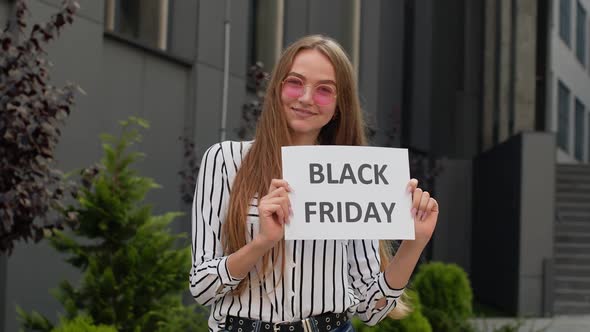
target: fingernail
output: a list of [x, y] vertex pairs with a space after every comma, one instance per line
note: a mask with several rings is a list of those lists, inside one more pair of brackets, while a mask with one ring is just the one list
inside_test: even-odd
[[411, 188], [409, 185], [406, 189], [406, 193], [411, 193]]
[[416, 208], [412, 208], [411, 210], [411, 214], [412, 218], [414, 218], [416, 214], [417, 209]]

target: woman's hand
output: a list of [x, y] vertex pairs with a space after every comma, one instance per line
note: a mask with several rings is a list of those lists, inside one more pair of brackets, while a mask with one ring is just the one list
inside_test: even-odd
[[[414, 219], [415, 233], [415, 240], [404, 240], [386, 269], [385, 274], [386, 280], [390, 287], [399, 289], [406, 286], [423, 250], [433, 234], [437, 222], [439, 210], [438, 204], [434, 198], [430, 197], [429, 193], [424, 191], [418, 187], [418, 181], [415, 179], [411, 179], [406, 190], [412, 194], [412, 208], [411, 212]], [[383, 306], [384, 301], [377, 304]]]
[[439, 209], [437, 201], [431, 197], [429, 193], [418, 188], [418, 181], [415, 179], [411, 179], [408, 185], [408, 190], [412, 195], [412, 207], [411, 214], [414, 219], [415, 231], [415, 243], [424, 246], [428, 243], [435, 229], [439, 213]]
[[258, 236], [261, 241], [270, 247], [274, 246], [276, 243], [284, 237], [284, 225], [289, 222], [289, 217], [291, 214], [291, 206], [288, 195], [291, 189], [285, 180], [277, 179], [273, 179], [269, 188], [268, 194], [260, 199], [258, 203], [258, 207], [260, 223], [260, 231]]

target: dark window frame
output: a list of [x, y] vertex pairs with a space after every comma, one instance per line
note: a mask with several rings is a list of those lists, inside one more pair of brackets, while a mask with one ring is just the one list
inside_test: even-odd
[[[113, 35], [122, 40], [127, 40], [137, 45], [138, 44], [143, 46], [148, 49], [153, 49], [161, 52], [170, 53], [171, 37], [171, 30], [172, 26], [171, 21], [171, 16], [174, 9], [174, 0], [167, 0], [168, 4], [166, 23], [166, 27], [165, 44], [164, 48], [160, 48], [158, 38], [154, 41], [150, 41], [140, 37], [127, 33], [121, 32], [121, 5], [122, 1], [128, 1], [126, 0], [114, 0], [114, 7], [113, 28], [109, 29], [106, 25], [106, 16], [108, 13], [106, 9], [107, 3], [105, 0], [105, 34]], [[146, 0], [138, 0], [139, 4]]]
[[[580, 2], [581, 1], [577, 0], [576, 13], [576, 57], [584, 67], [586, 64], [587, 25], [586, 22], [587, 14], [586, 10]], [[582, 22], [580, 25], [580, 20]]]
[[574, 130], [574, 156], [577, 160], [582, 161], [584, 160], [584, 154], [585, 126], [585, 112], [586, 108], [582, 101], [576, 97], [574, 103], [574, 117], [575, 121]]
[[558, 23], [559, 35], [560, 37], [568, 47], [571, 47], [571, 15], [571, 0], [559, 0], [559, 6], [558, 15], [559, 25]]
[[[558, 110], [557, 119], [557, 139], [558, 147], [560, 147], [564, 150], [569, 153], [569, 119], [570, 99], [571, 93], [569, 88], [560, 80], [558, 80], [557, 89], [557, 106]], [[563, 98], [565, 98], [565, 110], [563, 107]]]

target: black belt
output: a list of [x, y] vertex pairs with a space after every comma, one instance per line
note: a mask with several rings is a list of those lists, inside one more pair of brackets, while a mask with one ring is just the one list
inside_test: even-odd
[[[271, 323], [228, 315], [225, 321], [225, 328], [227, 331], [246, 332], [260, 331], [279, 332], [311, 332], [313, 323], [319, 331], [329, 331], [334, 330], [344, 325], [348, 320], [346, 313], [326, 313], [319, 315], [310, 317], [302, 320], [291, 322]], [[257, 330], [257, 325], [260, 328]]]

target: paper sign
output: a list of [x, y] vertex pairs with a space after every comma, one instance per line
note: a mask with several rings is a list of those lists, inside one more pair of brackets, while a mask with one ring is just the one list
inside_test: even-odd
[[290, 195], [293, 213], [285, 230], [285, 240], [300, 239], [414, 239], [414, 223], [410, 213], [411, 207], [411, 194], [407, 193], [406, 189], [410, 179], [408, 154], [407, 149], [349, 146], [291, 146], [282, 148], [283, 177], [290, 185], [293, 191]]

